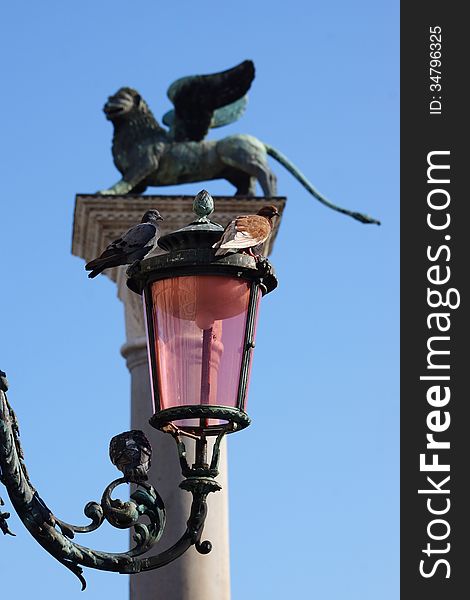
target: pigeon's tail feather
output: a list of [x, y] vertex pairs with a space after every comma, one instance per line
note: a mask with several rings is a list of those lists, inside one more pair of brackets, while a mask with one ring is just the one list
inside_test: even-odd
[[227, 254], [234, 253], [238, 252], [239, 248], [230, 248], [222, 246], [219, 246], [215, 252], [215, 256], [222, 256]]
[[118, 266], [126, 263], [126, 256], [122, 253], [118, 253], [120, 254], [109, 255], [105, 257], [101, 256], [89, 262], [85, 266], [85, 270], [90, 271], [97, 269], [104, 270], [102, 269]]
[[93, 270], [88, 274], [89, 279], [90, 278], [94, 278], [102, 272], [104, 268], [98, 268]]
[[85, 265], [85, 270], [90, 271], [97, 267], [99, 264], [99, 259], [94, 259]]
[[216, 249], [215, 256], [225, 255], [226, 251], [224, 248], [221, 248], [222, 238], [212, 245], [212, 248]]

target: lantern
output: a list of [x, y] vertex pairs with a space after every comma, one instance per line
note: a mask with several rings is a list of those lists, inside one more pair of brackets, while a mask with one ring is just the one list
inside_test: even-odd
[[[194, 202], [194, 210], [198, 218], [189, 226], [160, 238], [159, 245], [166, 252], [131, 265], [127, 271], [129, 288], [144, 298], [154, 413], [149, 420], [153, 426], [172, 435], [176, 442], [183, 479], [178, 486], [192, 495], [186, 527], [180, 538], [170, 546], [152, 555], [147, 554], [162, 536], [166, 521], [164, 501], [148, 480], [152, 451], [151, 444], [143, 431], [131, 430], [114, 436], [110, 444], [110, 459], [123, 475], [106, 485], [100, 503], [90, 501], [83, 510], [92, 523], [75, 526], [60, 520], [47, 506], [32, 485], [25, 467], [16, 417], [6, 397], [8, 386], [4, 372], [0, 370], [0, 473], [17, 513], [34, 538], [54, 557], [78, 576], [84, 590], [85, 584], [82, 566], [130, 574], [153, 570], [171, 563], [193, 546], [202, 555], [211, 551], [211, 542], [202, 538], [207, 511], [207, 495], [222, 489], [217, 481], [220, 447], [224, 435], [245, 427], [251, 423], [246, 411], [247, 392], [260, 298], [278, 285], [268, 260], [239, 252], [217, 257], [212, 247], [222, 234], [224, 228], [208, 219], [213, 209], [213, 200], [207, 192], [200, 192]], [[108, 553], [86, 547], [73, 541], [74, 535], [96, 531], [105, 521], [120, 529], [134, 528], [134, 545], [128, 552]], [[137, 486], [127, 502], [112, 497], [114, 490], [122, 484], [132, 484]], [[8, 513], [0, 511], [0, 531], [11, 533], [7, 524]], [[194, 446], [194, 463], [188, 462], [187, 437]], [[208, 436], [216, 436], [209, 445]]]
[[195, 211], [199, 218], [188, 226], [159, 239], [159, 245], [166, 253], [146, 259], [130, 270], [128, 285], [132, 290], [143, 295], [145, 309], [150, 371], [154, 409], [150, 422], [155, 427], [161, 429], [170, 423], [182, 431], [197, 436], [217, 435], [246, 427], [250, 422], [246, 409], [247, 393], [255, 338], [258, 309], [261, 297], [278, 285], [268, 260], [239, 253], [216, 257], [212, 245], [222, 236], [223, 228], [207, 219], [207, 211], [202, 214], [195, 201]]

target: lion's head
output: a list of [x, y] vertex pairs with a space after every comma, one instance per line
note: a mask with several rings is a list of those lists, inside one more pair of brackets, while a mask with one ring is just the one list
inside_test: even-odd
[[128, 87], [122, 87], [114, 95], [109, 97], [103, 109], [107, 119], [111, 121], [117, 120], [123, 118], [131, 119], [135, 116], [150, 115], [152, 114], [146, 103], [137, 91]]

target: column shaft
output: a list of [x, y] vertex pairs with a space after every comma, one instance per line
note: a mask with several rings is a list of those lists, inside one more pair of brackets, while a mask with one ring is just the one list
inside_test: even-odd
[[[229, 542], [228, 533], [228, 488], [226, 449], [225, 442], [222, 447], [219, 482], [222, 486], [222, 491], [210, 494], [208, 498], [208, 515], [202, 539], [209, 539], [213, 545], [213, 551], [207, 555], [200, 555], [194, 548], [190, 548], [184, 555], [172, 563], [154, 571], [130, 576], [130, 600], [230, 600]], [[147, 422], [152, 413], [150, 386], [145, 338], [137, 338], [126, 344], [122, 350], [131, 375], [131, 428], [143, 430], [151, 442], [153, 450], [153, 458], [149, 479], [161, 495], [167, 509], [167, 523], [165, 532], [156, 548], [166, 548], [173, 544], [184, 532], [190, 508], [191, 494], [178, 488], [182, 479], [175, 441], [171, 437], [154, 429]]]

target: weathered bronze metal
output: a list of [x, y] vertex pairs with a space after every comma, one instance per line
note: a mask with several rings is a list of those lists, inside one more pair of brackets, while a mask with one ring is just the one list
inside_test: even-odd
[[185, 77], [174, 82], [168, 90], [168, 95], [175, 108], [163, 118], [163, 122], [171, 128], [167, 131], [159, 124], [140, 94], [132, 88], [124, 87], [108, 98], [103, 110], [114, 127], [112, 150], [115, 165], [122, 175], [121, 179], [110, 187], [99, 192], [103, 194], [118, 195], [132, 193], [143, 193], [148, 186], [159, 186], [219, 179], [225, 179], [235, 186], [237, 195], [255, 195], [257, 181], [266, 197], [276, 196], [276, 177], [269, 167], [267, 160], [268, 154], [285, 167], [318, 201], [332, 209], [364, 223], [381, 224], [378, 220], [364, 214], [337, 206], [324, 197], [286, 156], [273, 147], [250, 135], [232, 135], [217, 141], [204, 141], [211, 127], [219, 127], [236, 121], [243, 113], [246, 103], [246, 95], [254, 78], [255, 71], [253, 62], [248, 60], [229, 70], [209, 75]]
[[227, 424], [213, 430], [215, 434], [222, 432], [227, 433], [240, 430], [250, 425], [251, 420], [247, 414], [239, 408], [207, 405], [196, 405], [171, 408], [159, 411], [151, 417], [149, 421], [152, 426], [158, 429], [165, 431], [169, 422], [176, 420], [201, 418], [208, 419], [219, 419], [227, 422]]
[[149, 441], [143, 432], [139, 430], [132, 430], [115, 436], [111, 439], [109, 451], [111, 461], [123, 474], [126, 481], [131, 482], [138, 483], [142, 481], [147, 481], [151, 462], [152, 449]]
[[[206, 499], [208, 494], [222, 489], [214, 479], [218, 474], [219, 445], [222, 435], [215, 443], [211, 462], [207, 464], [205, 438], [196, 441], [196, 461], [191, 467], [187, 462], [185, 445], [177, 431], [169, 431], [176, 441], [184, 480], [179, 487], [190, 492], [193, 498], [186, 530], [173, 546], [151, 557], [138, 558], [149, 551], [162, 535], [166, 521], [165, 508], [161, 498], [153, 486], [143, 481], [138, 482], [138, 488], [127, 502], [112, 498], [111, 494], [117, 486], [130, 482], [125, 476], [111, 482], [104, 491], [100, 503], [90, 502], [84, 507], [84, 513], [92, 522], [87, 526], [70, 525], [56, 517], [43, 501], [31, 482], [24, 463], [23, 451], [20, 444], [18, 421], [7, 399], [6, 391], [0, 387], [0, 480], [5, 485], [12, 504], [26, 528], [42, 547], [77, 576], [82, 584], [82, 590], [86, 587], [82, 566], [91, 568], [128, 574], [154, 569], [165, 565], [179, 557], [193, 544], [202, 555], [211, 550], [210, 542], [201, 540], [207, 509]], [[98, 529], [105, 520], [115, 527], [122, 529], [134, 528], [134, 548], [124, 553], [107, 553], [82, 546], [73, 541], [75, 534], [84, 534]], [[15, 535], [8, 529], [7, 520], [9, 513], [0, 513], [0, 527], [4, 534]], [[140, 518], [146, 516], [149, 523], [141, 523]]]
[[[4, 535], [8, 534], [14, 536], [15, 534], [11, 532], [8, 526], [7, 520], [10, 516], [10, 513], [0, 511], [0, 529]], [[0, 369], [0, 393], [5, 393], [8, 389], [8, 382], [6, 378], [6, 373]], [[0, 507], [4, 506], [4, 502], [0, 495]], [[0, 481], [2, 481], [2, 472], [0, 467]]]

